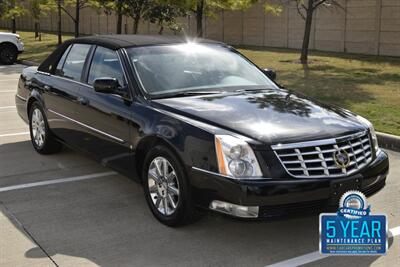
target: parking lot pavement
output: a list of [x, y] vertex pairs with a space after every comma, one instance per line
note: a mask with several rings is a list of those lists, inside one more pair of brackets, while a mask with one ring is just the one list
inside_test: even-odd
[[[18, 74], [23, 66], [0, 68], [0, 225], [0, 266], [184, 266], [264, 266], [276, 263], [283, 265], [292, 258], [292, 265], [300, 262], [297, 257], [305, 255], [310, 266], [366, 266], [371, 265], [400, 266], [400, 235], [390, 239], [389, 255], [376, 257], [331, 257], [320, 259], [313, 254], [307, 255], [318, 250], [318, 216], [313, 216], [265, 222], [246, 222], [227, 218], [216, 214], [208, 213], [195, 224], [180, 228], [169, 228], [157, 222], [147, 208], [140, 185], [135, 182], [108, 169], [85, 157], [67, 149], [56, 155], [43, 156], [34, 152], [27, 134], [28, 128], [17, 115], [14, 106], [14, 96], [16, 88]], [[400, 226], [400, 153], [390, 152], [391, 170], [385, 189], [368, 199], [374, 212], [382, 212], [388, 214], [389, 228]]]

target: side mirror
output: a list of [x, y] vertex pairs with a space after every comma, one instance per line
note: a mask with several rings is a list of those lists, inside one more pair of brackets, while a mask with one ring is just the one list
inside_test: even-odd
[[274, 81], [276, 80], [277, 75], [275, 70], [271, 69], [263, 69], [264, 74], [269, 78]]
[[104, 77], [106, 78], [99, 78], [94, 81], [93, 86], [95, 91], [98, 92], [109, 94], [111, 94], [116, 93], [119, 87], [118, 79], [114, 78]]

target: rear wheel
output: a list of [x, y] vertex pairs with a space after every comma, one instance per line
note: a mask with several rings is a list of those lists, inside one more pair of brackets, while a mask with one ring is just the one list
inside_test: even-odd
[[54, 137], [50, 131], [48, 126], [47, 119], [44, 112], [42, 107], [36, 102], [31, 105], [29, 117], [29, 121], [31, 141], [36, 151], [42, 154], [48, 154], [55, 153], [61, 150], [62, 146]]
[[161, 222], [169, 226], [178, 226], [192, 222], [195, 217], [195, 211], [189, 190], [190, 188], [182, 165], [175, 155], [167, 148], [163, 146], [155, 146], [146, 156], [143, 171], [143, 186], [146, 199], [149, 206], [154, 216]]
[[4, 44], [0, 46], [0, 61], [1, 63], [9, 65], [15, 63], [16, 59], [17, 61], [18, 52], [17, 48], [14, 45], [10, 44]]

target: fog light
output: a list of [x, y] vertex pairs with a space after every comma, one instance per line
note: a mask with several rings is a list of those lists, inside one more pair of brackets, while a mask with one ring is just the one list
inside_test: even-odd
[[234, 216], [245, 218], [256, 218], [258, 217], [259, 207], [257, 206], [243, 206], [229, 203], [217, 200], [215, 200], [210, 203], [210, 209], [227, 214]]

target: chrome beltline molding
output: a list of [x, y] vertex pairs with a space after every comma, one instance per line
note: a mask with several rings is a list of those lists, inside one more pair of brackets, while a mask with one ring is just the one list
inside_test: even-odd
[[80, 122], [69, 117], [59, 113], [53, 110], [49, 109], [48, 110], [48, 111], [63, 118], [73, 122], [79, 125], [89, 129], [93, 131], [108, 137], [117, 141], [121, 143], [125, 143], [125, 141], [124, 140], [107, 133]]

